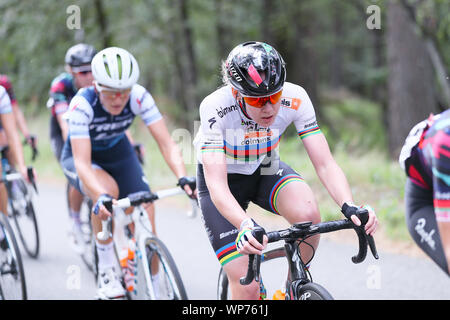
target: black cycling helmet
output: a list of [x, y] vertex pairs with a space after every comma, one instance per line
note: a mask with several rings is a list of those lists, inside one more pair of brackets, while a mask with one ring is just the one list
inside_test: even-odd
[[[286, 76], [286, 70], [284, 61], [279, 53], [271, 46], [261, 42], [251, 41], [240, 44], [231, 51], [225, 63], [227, 77], [231, 86], [245, 96], [268, 96], [281, 90], [284, 84]], [[261, 78], [261, 72], [265, 76]]]
[[72, 67], [78, 67], [83, 65], [90, 64], [93, 58], [97, 52], [93, 46], [86, 44], [80, 43], [69, 48], [65, 56], [65, 63]]

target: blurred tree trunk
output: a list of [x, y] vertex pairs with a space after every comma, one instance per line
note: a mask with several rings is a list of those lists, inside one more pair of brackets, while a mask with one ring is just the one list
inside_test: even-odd
[[330, 52], [330, 81], [332, 87], [337, 88], [343, 86], [343, 67], [342, 52], [343, 54], [342, 45], [342, 39], [344, 38], [343, 29], [344, 22], [342, 18], [342, 3], [338, 1], [334, 1], [332, 5], [333, 32], [334, 44], [333, 48]]
[[227, 31], [226, 27], [224, 24], [224, 7], [223, 9], [224, 0], [214, 0], [214, 6], [216, 19], [215, 24], [218, 53], [219, 60], [225, 60], [229, 51], [231, 50], [226, 39]]
[[196, 116], [196, 111], [198, 107], [198, 103], [196, 95], [197, 75], [197, 69], [195, 59], [195, 54], [188, 12], [188, 0], [176, 1], [172, 0], [168, 2], [173, 11], [169, 22], [170, 26], [170, 36], [172, 39], [171, 46], [175, 67], [175, 78], [178, 79], [177, 83], [178, 95], [183, 111], [183, 115], [178, 119], [186, 129], [192, 129], [193, 121]]
[[416, 31], [414, 23], [402, 5], [397, 0], [390, 0], [387, 5], [387, 52], [389, 72], [388, 83], [388, 127], [389, 149], [390, 154], [393, 158], [397, 158], [406, 137], [413, 125], [427, 117], [432, 112], [437, 113], [437, 103], [434, 94], [434, 77], [431, 64], [424, 43]]
[[108, 27], [108, 22], [107, 15], [105, 12], [102, 0], [94, 0], [96, 11], [98, 22], [100, 27], [100, 31], [103, 41], [103, 47], [106, 48], [112, 46], [113, 44], [112, 38], [109, 32]]

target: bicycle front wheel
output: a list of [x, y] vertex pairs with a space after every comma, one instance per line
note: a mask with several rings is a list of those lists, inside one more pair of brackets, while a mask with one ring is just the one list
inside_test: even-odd
[[223, 268], [221, 268], [219, 274], [218, 278], [217, 291], [217, 299], [220, 300], [231, 300], [231, 298], [229, 294], [229, 290], [228, 285], [229, 283], [227, 275]]
[[21, 241], [25, 250], [30, 257], [37, 258], [39, 251], [39, 234], [36, 216], [33, 204], [31, 199], [31, 195], [25, 184], [22, 180], [17, 180], [16, 190], [13, 191], [17, 193], [10, 202], [12, 211], [12, 216], [18, 232]]
[[0, 212], [0, 227], [2, 229], [5, 236], [4, 240], [0, 242], [0, 300], [26, 300], [27, 298], [25, 276], [21, 257], [13, 231], [8, 221], [2, 212]]
[[334, 300], [330, 293], [323, 287], [320, 284], [310, 282], [303, 285], [299, 285], [296, 287], [294, 283], [293, 286], [295, 289], [295, 294], [293, 298], [295, 298], [292, 300]]
[[[147, 239], [145, 242], [145, 258], [147, 262], [148, 270], [149, 277], [145, 277], [145, 281], [142, 276], [141, 276], [137, 284], [138, 290], [143, 287], [139, 282], [144, 280], [145, 282], [146, 298], [158, 300], [188, 300], [187, 295], [179, 272], [174, 260], [169, 251], [162, 241], [157, 238], [152, 237]], [[138, 259], [143, 259], [143, 255], [138, 252]], [[142, 267], [145, 264], [139, 263]], [[138, 276], [142, 274], [138, 271]], [[153, 292], [153, 298], [151, 293], [151, 292]]]

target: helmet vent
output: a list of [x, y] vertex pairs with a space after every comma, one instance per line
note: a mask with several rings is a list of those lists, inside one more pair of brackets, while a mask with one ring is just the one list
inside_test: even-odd
[[119, 78], [121, 81], [122, 77], [122, 63], [121, 56], [118, 54], [116, 55], [118, 64]]
[[106, 71], [109, 77], [111, 77], [110, 71], [109, 68], [107, 61], [107, 58], [105, 54], [103, 54], [103, 60], [105, 68]]

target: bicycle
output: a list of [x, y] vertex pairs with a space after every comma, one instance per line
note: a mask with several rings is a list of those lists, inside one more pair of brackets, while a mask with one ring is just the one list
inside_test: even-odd
[[[262, 244], [263, 235], [266, 234], [270, 243], [276, 242], [282, 240], [285, 242], [284, 247], [277, 248], [264, 252], [262, 256], [249, 255], [249, 261], [247, 275], [239, 280], [242, 285], [248, 285], [254, 280], [261, 283], [260, 268], [261, 262], [266, 262], [275, 259], [285, 257], [287, 260], [289, 268], [288, 277], [285, 283], [286, 292], [285, 296], [285, 300], [333, 300], [332, 295], [322, 286], [312, 281], [312, 276], [306, 265], [313, 259], [315, 252], [309, 261], [305, 263], [302, 259], [299, 245], [302, 243], [310, 244], [305, 240], [314, 235], [346, 229], [354, 229], [358, 236], [359, 242], [359, 249], [358, 254], [351, 258], [353, 263], [360, 263], [366, 259], [368, 245], [375, 259], [379, 258], [373, 237], [365, 233], [364, 227], [368, 219], [368, 211], [365, 209], [361, 209], [357, 215], [362, 223], [358, 228], [352, 221], [345, 219], [318, 223], [314, 225], [310, 222], [296, 223], [286, 229], [265, 233], [264, 229], [259, 227], [252, 231], [253, 236]], [[218, 285], [217, 296], [219, 300], [227, 300], [228, 296], [228, 279], [222, 267], [218, 279]]]
[[8, 213], [9, 218], [13, 220], [24, 248], [28, 255], [33, 258], [37, 258], [39, 253], [40, 245], [38, 225], [33, 203], [33, 193], [32, 188], [37, 194], [38, 192], [32, 167], [28, 167], [28, 178], [31, 183], [32, 189], [29, 183], [25, 181], [21, 174], [11, 167], [7, 159], [6, 154], [8, 147], [3, 147], [0, 151], [2, 157], [3, 179], [8, 195], [8, 204], [9, 208]]
[[[136, 287], [133, 292], [127, 292], [127, 299], [162, 300], [187, 300], [187, 294], [179, 272], [174, 260], [164, 243], [153, 234], [151, 230], [151, 225], [146, 211], [141, 204], [157, 201], [156, 200], [184, 193], [180, 188], [173, 188], [159, 191], [155, 193], [147, 192], [137, 192], [117, 201], [117, 204], [113, 205], [111, 201], [104, 203], [105, 207], [114, 214], [114, 225], [115, 223], [114, 239], [116, 255], [119, 256], [120, 243], [124, 244], [124, 239], [130, 240], [132, 236], [136, 242], [135, 260], [137, 271], [135, 281]], [[98, 240], [106, 240], [112, 236], [111, 231], [111, 219], [102, 221], [102, 231], [97, 234]], [[126, 215], [123, 210], [130, 207], [134, 207], [133, 213]], [[133, 236], [127, 227], [132, 222], [134, 222], [134, 234]], [[196, 201], [193, 205], [193, 211], [197, 210]], [[159, 272], [155, 270], [155, 263], [158, 267]], [[124, 285], [124, 275], [122, 275], [122, 282]]]
[[0, 228], [4, 235], [4, 239], [0, 243], [0, 300], [27, 300], [27, 293], [24, 269], [21, 256], [14, 233], [5, 214], [0, 211]]
[[[93, 204], [91, 200], [87, 196], [83, 196], [83, 200], [81, 204], [80, 211], [80, 216], [81, 230], [84, 242], [81, 246], [81, 250], [78, 248], [74, 249], [79, 253], [82, 260], [85, 264], [89, 270], [95, 273], [94, 267], [95, 261], [95, 249], [94, 247], [95, 239], [92, 235], [91, 215]], [[134, 150], [136, 154], [141, 165], [144, 165], [144, 160], [142, 152], [141, 153], [142, 144], [138, 143], [133, 145]], [[66, 198], [68, 211], [70, 214], [69, 194], [70, 184], [71, 183], [67, 182], [66, 187]], [[75, 240], [71, 240], [71, 244], [75, 243]], [[73, 233], [69, 236], [74, 237]]]

